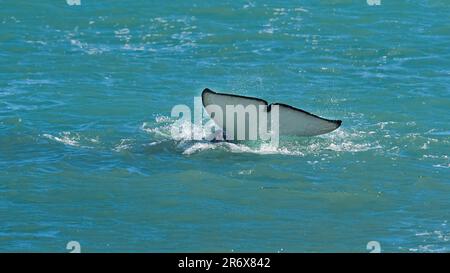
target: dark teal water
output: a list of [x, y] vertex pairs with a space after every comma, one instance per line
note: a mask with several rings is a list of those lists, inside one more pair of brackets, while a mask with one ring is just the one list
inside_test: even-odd
[[[141, 251], [146, 252], [203, 251], [324, 252], [347, 251], [366, 252], [367, 241], [378, 241], [385, 252], [445, 252], [450, 250], [450, 158], [450, 3], [446, 1], [382, 1], [381, 6], [370, 6], [364, 1], [82, 1], [80, 6], [70, 6], [64, 1], [0, 1], [0, 251], [45, 251], [66, 252], [66, 243], [73, 240], [80, 242], [83, 252]], [[271, 102], [284, 102], [325, 117], [344, 120], [341, 129], [327, 135], [283, 141], [279, 148], [261, 144], [210, 143], [205, 141], [175, 140], [169, 133], [174, 124], [169, 113], [175, 104], [191, 104], [205, 87], [220, 91], [263, 98]]]

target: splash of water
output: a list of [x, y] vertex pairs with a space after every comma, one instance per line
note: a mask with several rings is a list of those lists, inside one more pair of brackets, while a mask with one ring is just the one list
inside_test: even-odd
[[[362, 152], [374, 149], [379, 149], [383, 147], [376, 141], [371, 142], [366, 140], [366, 136], [371, 134], [361, 131], [351, 131], [339, 129], [331, 133], [313, 138], [290, 138], [282, 139], [279, 146], [274, 146], [267, 142], [260, 141], [254, 142], [249, 141], [237, 142], [215, 141], [209, 141], [206, 139], [211, 139], [211, 132], [200, 126], [185, 121], [181, 122], [165, 116], [157, 116], [154, 122], [144, 122], [140, 129], [150, 134], [154, 140], [152, 145], [157, 145], [169, 141], [180, 150], [182, 154], [189, 155], [207, 151], [220, 150], [233, 153], [251, 153], [265, 155], [272, 154], [296, 156], [303, 156], [313, 154], [318, 154], [324, 151], [341, 152]], [[192, 140], [192, 135], [194, 132], [202, 136], [203, 140]]]

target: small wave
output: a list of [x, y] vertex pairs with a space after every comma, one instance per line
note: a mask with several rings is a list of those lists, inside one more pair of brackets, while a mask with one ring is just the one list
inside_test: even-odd
[[339, 152], [345, 151], [350, 152], [358, 152], [367, 151], [373, 149], [378, 149], [382, 147], [379, 145], [373, 146], [367, 143], [361, 144], [357, 144], [350, 142], [342, 142], [344, 143], [336, 144], [332, 143], [326, 148], [328, 149]]
[[242, 170], [237, 173], [240, 175], [250, 175], [254, 173], [254, 170], [252, 169], [244, 169], [246, 170]]
[[126, 35], [130, 33], [130, 30], [128, 28], [125, 28], [121, 29], [114, 31], [115, 35], [121, 36], [122, 35]]
[[41, 135], [49, 139], [62, 143], [66, 145], [73, 146], [80, 146], [79, 141], [79, 136], [74, 136], [69, 132], [64, 132], [58, 136], [54, 136], [50, 134], [45, 134]]
[[426, 134], [438, 136], [450, 136], [450, 131], [437, 131], [436, 129], [432, 129], [428, 131], [427, 130]]
[[214, 150], [218, 149], [234, 153], [249, 153], [265, 155], [271, 155], [275, 154], [286, 155], [291, 155], [304, 156], [304, 153], [295, 150], [291, 150], [286, 147], [277, 147], [267, 143], [262, 144], [258, 147], [251, 147], [244, 144], [239, 144], [228, 142], [216, 142], [200, 143], [188, 143], [179, 145], [184, 148], [183, 154], [189, 155], [208, 150]]
[[37, 40], [36, 41], [30, 40], [26, 40], [25, 42], [29, 44], [36, 44], [44, 46], [48, 45], [46, 44], [48, 43], [43, 41]]
[[[425, 230], [415, 231], [414, 235], [421, 238], [420, 239], [423, 243], [423, 244], [407, 249], [412, 252], [448, 252], [448, 242], [450, 242], [450, 233], [448, 229], [448, 221], [444, 219], [444, 221], [436, 223], [434, 228], [430, 230]], [[445, 244], [445, 246], [442, 245]]]
[[255, 3], [251, 2], [246, 3], [248, 4], [244, 4], [242, 8], [245, 9], [252, 8], [256, 6]]
[[447, 169], [450, 168], [450, 164], [446, 165], [442, 164], [437, 164], [433, 165], [433, 167], [438, 168], [443, 168]]
[[92, 46], [85, 42], [75, 39], [70, 39], [70, 44], [79, 50], [90, 55], [102, 54], [104, 52], [108, 50], [105, 48], [101, 48]]
[[100, 142], [101, 141], [97, 138], [99, 137], [92, 138], [82, 137], [80, 134], [76, 133], [72, 133], [68, 131], [64, 131], [56, 135], [46, 134], [42, 134], [42, 136], [48, 139], [70, 146], [86, 148], [91, 148], [93, 147], [86, 145], [89, 144], [99, 144]]
[[310, 12], [306, 9], [302, 8], [295, 8], [294, 11], [299, 12]]
[[437, 253], [446, 252], [447, 250], [447, 249], [443, 247], [439, 247], [435, 245], [419, 245], [419, 246], [414, 248], [410, 248], [409, 251], [413, 252], [428, 253]]
[[119, 144], [115, 146], [113, 150], [117, 152], [120, 152], [131, 149], [132, 148], [132, 144], [133, 140], [129, 139], [121, 139]]

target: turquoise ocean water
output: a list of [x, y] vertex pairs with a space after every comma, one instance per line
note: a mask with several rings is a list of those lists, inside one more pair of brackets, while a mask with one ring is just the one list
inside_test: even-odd
[[[81, 6], [70, 6], [63, 0], [0, 0], [0, 251], [45, 251], [66, 252], [67, 241], [79, 241], [83, 252], [261, 251], [266, 252], [365, 252], [368, 241], [378, 241], [385, 252], [450, 252], [450, 32], [450, 1], [382, 1], [380, 6], [369, 6], [366, 1], [81, 1]], [[342, 127], [327, 135], [283, 141], [279, 148], [261, 143], [254, 144], [197, 141], [171, 138], [170, 130], [175, 124], [169, 113], [175, 104], [191, 104], [205, 87], [219, 91], [264, 98], [270, 102], [284, 102], [328, 118], [344, 120]]]

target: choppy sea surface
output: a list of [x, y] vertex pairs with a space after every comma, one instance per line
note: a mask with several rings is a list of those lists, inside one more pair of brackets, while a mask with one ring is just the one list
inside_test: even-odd
[[[0, 5], [0, 251], [66, 252], [67, 241], [78, 241], [83, 252], [221, 251], [226, 252], [367, 252], [368, 241], [379, 241], [382, 252], [449, 252], [450, 246], [450, 1], [381, 1], [381, 5], [370, 5], [365, 1], [81, 1], [81, 5], [69, 5], [63, 0], [1, 0]], [[190, 105], [206, 86], [217, 91], [260, 97], [270, 102], [284, 102], [328, 118], [344, 120], [342, 127], [327, 135], [281, 141], [279, 148], [263, 143], [242, 143], [195, 141], [182, 134], [175, 139], [170, 131], [177, 124], [170, 115], [173, 105]]]

